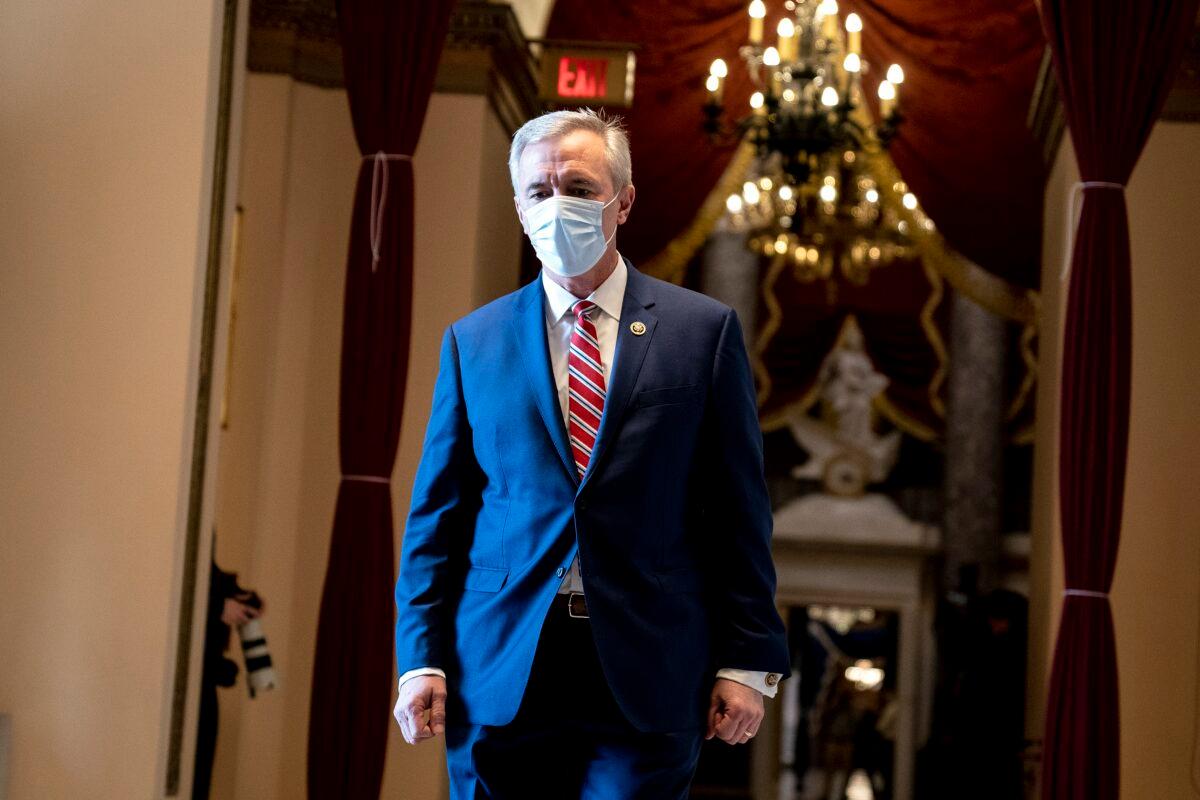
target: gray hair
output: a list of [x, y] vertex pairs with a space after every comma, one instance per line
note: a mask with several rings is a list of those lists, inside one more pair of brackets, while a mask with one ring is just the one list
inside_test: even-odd
[[544, 140], [560, 138], [576, 130], [586, 130], [594, 132], [602, 138], [605, 144], [606, 157], [615, 191], [619, 191], [631, 183], [631, 161], [629, 140], [620, 118], [586, 108], [575, 110], [564, 110], [550, 112], [529, 120], [514, 134], [508, 161], [511, 179], [515, 194], [520, 195], [518, 183], [518, 166], [524, 149], [530, 144]]

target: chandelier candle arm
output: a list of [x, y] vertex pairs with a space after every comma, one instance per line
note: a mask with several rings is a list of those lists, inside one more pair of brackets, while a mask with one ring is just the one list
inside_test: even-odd
[[750, 19], [749, 38], [749, 42], [753, 45], [761, 45], [763, 37], [764, 21], [766, 14], [765, 4], [760, 0], [754, 0], [750, 3], [748, 11]]
[[783, 17], [777, 27], [777, 47], [780, 60], [785, 63], [790, 63], [796, 61], [798, 57], [798, 30], [791, 18]]
[[847, 32], [847, 48], [849, 52], [857, 55], [861, 55], [861, 41], [862, 21], [858, 14], [854, 13], [850, 13], [847, 17], [845, 23], [845, 28]]

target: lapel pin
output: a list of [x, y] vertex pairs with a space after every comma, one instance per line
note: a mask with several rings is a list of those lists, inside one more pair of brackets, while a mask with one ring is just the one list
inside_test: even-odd
[[646, 330], [646, 326], [640, 321], [635, 321], [631, 323], [630, 328], [633, 334], [639, 336], [644, 334]]

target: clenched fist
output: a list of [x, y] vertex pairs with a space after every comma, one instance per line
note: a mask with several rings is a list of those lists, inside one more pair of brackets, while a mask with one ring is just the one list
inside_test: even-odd
[[708, 726], [705, 738], [710, 740], [714, 735], [731, 745], [747, 743], [756, 734], [764, 715], [763, 695], [755, 689], [725, 678], [718, 678], [714, 684], [708, 716]]
[[401, 728], [405, 740], [410, 744], [417, 744], [444, 732], [445, 724], [445, 706], [447, 694], [446, 680], [439, 676], [427, 675], [410, 678], [400, 686], [399, 695], [394, 711], [394, 715]]

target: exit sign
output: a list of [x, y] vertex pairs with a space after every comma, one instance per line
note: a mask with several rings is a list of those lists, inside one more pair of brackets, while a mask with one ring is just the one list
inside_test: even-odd
[[546, 44], [541, 59], [540, 98], [559, 105], [586, 106], [615, 106], [628, 107], [632, 105], [635, 64], [636, 60], [633, 52], [625, 47], [618, 49], [600, 49], [591, 44], [585, 48]]

